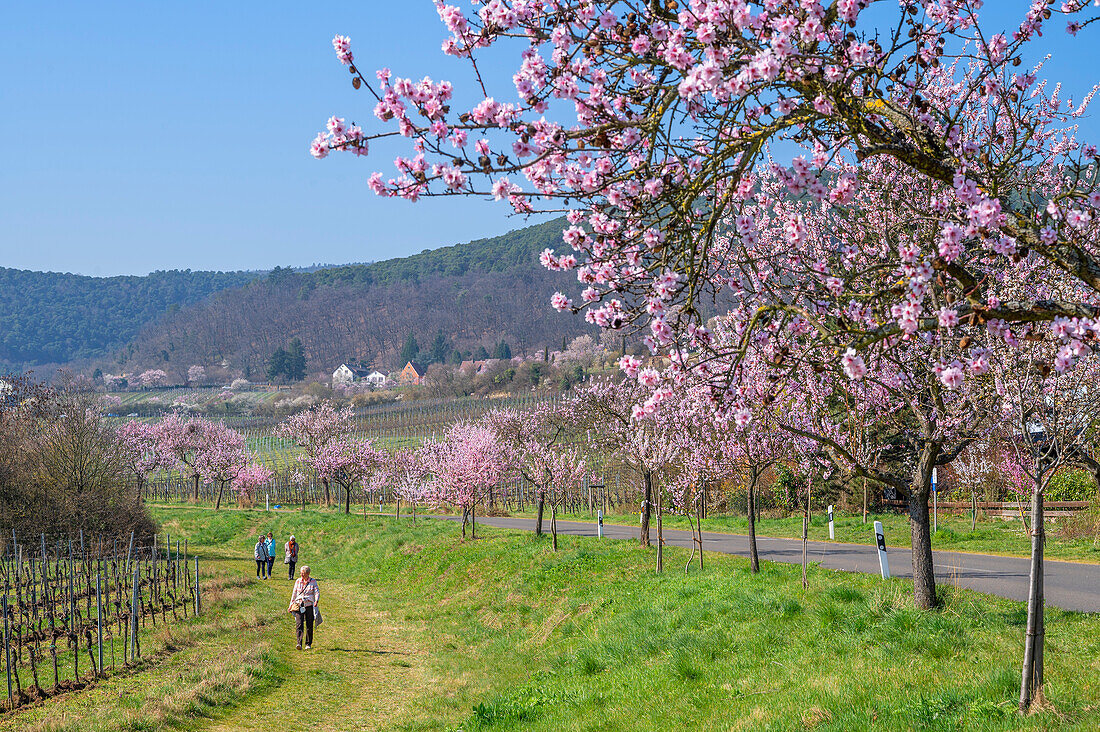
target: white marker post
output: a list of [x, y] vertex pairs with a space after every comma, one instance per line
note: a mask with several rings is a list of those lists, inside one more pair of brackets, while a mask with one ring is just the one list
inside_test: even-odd
[[933, 467], [931, 478], [931, 486], [933, 497], [934, 529], [934, 533], [938, 533], [938, 502], [937, 479], [937, 471], [936, 467]]
[[597, 514], [598, 524], [598, 538], [603, 538], [603, 515], [602, 510], [598, 510]]
[[879, 521], [874, 521], [874, 529], [876, 534], [880, 563], [881, 574], [883, 579], [890, 579], [890, 573], [882, 523]]
[[270, 496], [269, 494], [265, 494], [265, 509], [270, 512]]
[[834, 528], [833, 511], [833, 506], [829, 504], [828, 509], [828, 516], [829, 540], [835, 540]]

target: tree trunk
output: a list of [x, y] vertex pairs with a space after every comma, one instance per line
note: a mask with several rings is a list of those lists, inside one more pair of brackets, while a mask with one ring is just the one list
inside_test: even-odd
[[909, 493], [909, 504], [914, 591], [914, 598], [918, 608], [931, 609], [937, 605], [933, 557], [931, 546], [930, 513], [928, 503], [931, 490], [931, 473], [940, 450], [940, 444], [930, 441], [922, 448], [913, 472]]
[[759, 572], [759, 558], [757, 542], [755, 530], [755, 515], [756, 511], [755, 502], [755, 486], [757, 481], [757, 477], [755, 471], [751, 474], [748, 488], [747, 509], [749, 524], [749, 538], [750, 564], [751, 572], [755, 574]]
[[[345, 486], [345, 514], [350, 514], [350, 504], [351, 486]], [[364, 503], [364, 508], [366, 505]]]
[[658, 490], [657, 495], [656, 517], [657, 521], [657, 563], [656, 570], [658, 574], [663, 573], [663, 519], [663, 493]]
[[465, 539], [466, 537], [466, 530], [469, 514], [469, 509], [464, 508], [462, 515], [462, 538]]
[[327, 479], [322, 480], [324, 491], [324, 503], [326, 507], [331, 506], [331, 499], [330, 488], [329, 483]]
[[198, 504], [199, 498], [199, 475], [196, 473], [193, 477], [194, 492], [193, 494], [194, 502]]
[[556, 526], [557, 502], [551, 503], [551, 519], [550, 524], [552, 540], [552, 548], [555, 553], [558, 549]]
[[476, 501], [470, 506], [471, 539], [476, 539]]
[[704, 492], [697, 497], [696, 523], [698, 530], [699, 570], [703, 570], [703, 542], [701, 521], [704, 515], [705, 507], [705, 486]]
[[537, 500], [536, 530], [535, 532], [537, 537], [543, 535], [543, 520], [545, 504], [545, 491], [540, 488]]
[[396, 497], [395, 519], [399, 520], [400, 516], [401, 499]]
[[643, 471], [644, 492], [640, 530], [640, 546], [647, 547], [651, 546], [650, 535], [650, 524], [652, 489], [652, 473], [647, 470]]
[[807, 478], [807, 485], [806, 498], [803, 516], [802, 537], [802, 585], [803, 589], [808, 588], [808, 577], [807, 573], [808, 565], [808, 528], [810, 520], [810, 502], [812, 481]]
[[224, 487], [224, 482], [219, 481], [219, 486], [217, 494], [216, 501], [215, 509], [219, 511], [222, 498], [222, 494]]
[[863, 511], [862, 522], [864, 526], [867, 522], [868, 506], [868, 482], [865, 477], [863, 480]]
[[1020, 711], [1026, 713], [1034, 701], [1042, 701], [1044, 628], [1044, 617], [1043, 558], [1045, 537], [1043, 493], [1037, 484], [1032, 493], [1031, 561], [1029, 579], [1029, 591], [1026, 632], [1019, 705]]

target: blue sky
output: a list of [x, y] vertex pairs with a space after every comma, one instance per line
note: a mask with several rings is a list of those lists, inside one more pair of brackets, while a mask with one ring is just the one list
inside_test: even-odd
[[[418, 204], [375, 198], [365, 186], [372, 169], [391, 170], [392, 150], [375, 151], [370, 162], [339, 154], [317, 162], [308, 155], [308, 143], [332, 112], [374, 126], [370, 96], [352, 89], [348, 73], [336, 60], [329, 41], [336, 32], [351, 36], [357, 60], [365, 70], [387, 65], [403, 76], [449, 78], [461, 89], [465, 68], [439, 51], [444, 32], [430, 0], [365, 0], [337, 5], [295, 2], [88, 3], [6, 1], [0, 38], [0, 266], [104, 275], [176, 268], [225, 270], [375, 260], [496, 234], [524, 225], [499, 204], [470, 200], [429, 200]], [[1073, 79], [1074, 97], [1097, 80], [1095, 33], [1083, 43], [1066, 43], [1061, 20], [1048, 29], [1061, 48], [1049, 76]], [[1028, 3], [997, 0], [994, 20], [1013, 24]], [[500, 81], [507, 83], [512, 69], [500, 66]]]

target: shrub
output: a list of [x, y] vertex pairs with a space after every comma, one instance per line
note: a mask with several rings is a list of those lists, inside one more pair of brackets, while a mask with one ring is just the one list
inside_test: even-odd
[[1080, 469], [1066, 469], [1060, 471], [1053, 476], [1045, 492], [1046, 501], [1086, 501], [1095, 498], [1097, 494], [1097, 489], [1088, 472]]

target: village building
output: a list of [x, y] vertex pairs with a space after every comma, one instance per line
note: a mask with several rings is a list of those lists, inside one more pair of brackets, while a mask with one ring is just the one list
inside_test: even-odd
[[368, 369], [362, 368], [343, 363], [333, 372], [332, 379], [333, 386], [340, 385], [346, 385], [354, 383], [358, 381], [367, 380], [371, 373]]
[[409, 361], [401, 371], [397, 373], [395, 380], [398, 385], [420, 385], [426, 372], [426, 368], [419, 364]]

